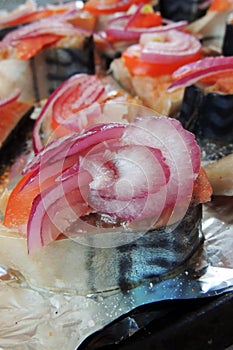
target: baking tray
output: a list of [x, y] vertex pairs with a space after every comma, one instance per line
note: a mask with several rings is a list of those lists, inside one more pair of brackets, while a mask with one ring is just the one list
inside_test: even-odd
[[[134, 349], [141, 346], [145, 349], [178, 349], [203, 350], [207, 349], [220, 350], [230, 346], [233, 342], [233, 324], [232, 320], [233, 300], [233, 295], [232, 291], [215, 296], [210, 296], [207, 298], [197, 298], [185, 300], [165, 300], [135, 308], [130, 312], [125, 313], [99, 330], [93, 333], [85, 339], [78, 348], [87, 350], [102, 349]], [[15, 142], [20, 139], [27, 142], [33, 123], [33, 122], [27, 115], [22, 122], [12, 135], [0, 153], [1, 163], [1, 172], [3, 173], [9, 165], [13, 164], [15, 157], [22, 151], [15, 146]], [[13, 8], [21, 2], [17, 1], [0, 1], [1, 8], [9, 7]], [[215, 198], [212, 204], [212, 210], [215, 203], [218, 211], [220, 198]], [[233, 198], [229, 197], [227, 201], [233, 203]], [[224, 201], [223, 199], [220, 207], [224, 207]], [[61, 345], [61, 349], [67, 349], [65, 346]], [[218, 220], [217, 211], [214, 211]], [[50, 347], [44, 347], [44, 349], [50, 349]], [[10, 153], [13, 157], [9, 158]], [[40, 3], [48, 3], [46, 1]], [[12, 148], [8, 146], [12, 144]]]
[[[232, 321], [233, 299], [233, 293], [228, 293], [218, 297], [212, 297], [208, 299], [164, 301], [152, 304], [147, 307], [137, 309], [126, 317], [119, 319], [117, 323], [113, 323], [101, 331], [89, 337], [82, 345], [79, 349], [84, 350], [89, 350], [100, 349], [104, 350], [113, 349], [132, 350], [136, 348], [168, 350], [180, 350], [184, 349], [197, 350], [207, 349], [216, 350], [223, 350], [233, 344], [233, 328]], [[130, 322], [136, 330], [135, 324], [145, 325], [126, 339], [119, 342], [119, 329], [121, 329], [121, 336], [124, 337], [124, 324], [127, 326]]]

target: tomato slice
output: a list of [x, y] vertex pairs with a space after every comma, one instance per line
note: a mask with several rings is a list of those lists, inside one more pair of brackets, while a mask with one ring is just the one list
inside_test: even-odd
[[29, 59], [32, 57], [43, 48], [46, 46], [54, 44], [62, 37], [60, 35], [52, 34], [42, 34], [35, 37], [25, 38], [24, 38], [18, 42], [16, 46], [17, 50], [17, 58], [20, 59], [24, 60]]
[[52, 129], [61, 132], [61, 131], [66, 133], [67, 130], [63, 122], [64, 121], [76, 115], [80, 111], [85, 108], [91, 106], [94, 102], [102, 100], [103, 94], [106, 91], [100, 80], [95, 76], [88, 76], [82, 80], [82, 79], [68, 88], [56, 99], [53, 105], [51, 127], [52, 125]]
[[122, 12], [127, 11], [130, 7], [130, 6], [134, 4], [137, 5], [143, 3], [148, 3], [148, 0], [120, 0], [122, 1], [116, 0], [88, 0], [84, 6], [84, 9], [94, 14], [99, 15], [104, 15], [111, 14], [117, 12]]
[[11, 193], [7, 205], [4, 218], [4, 225], [9, 228], [17, 228], [22, 226], [26, 224], [27, 222], [31, 207], [32, 202], [34, 198], [38, 195], [40, 190], [39, 186], [34, 187], [27, 191], [21, 191], [25, 185], [32, 174], [33, 173], [29, 173], [22, 178], [18, 183]]
[[160, 13], [158, 12], [154, 12], [156, 13], [139, 13], [131, 22], [129, 27], [144, 28], [148, 28], [161, 25], [162, 23], [162, 17]]
[[133, 45], [127, 49], [122, 55], [123, 60], [125, 65], [128, 69], [132, 75], [143, 76], [148, 76], [155, 77], [163, 75], [169, 75], [171, 74], [182, 65], [198, 60], [202, 54], [199, 52], [195, 53], [192, 57], [183, 57], [179, 59], [179, 62], [165, 63], [147, 62], [140, 59], [140, 49], [141, 49], [140, 45]]
[[213, 191], [209, 181], [208, 178], [206, 171], [201, 167], [197, 178], [194, 184], [193, 191], [193, 195], [192, 202], [196, 203], [197, 204], [209, 202], [211, 199], [211, 198]]
[[[77, 161], [76, 156], [71, 156], [61, 163], [57, 163], [57, 167], [52, 175], [51, 175], [50, 171], [44, 180], [42, 180], [42, 176], [35, 171], [30, 172], [22, 177], [12, 191], [8, 200], [4, 218], [4, 225], [9, 228], [15, 228], [17, 229], [24, 228], [27, 224], [33, 201], [42, 191], [54, 185], [55, 179], [59, 176]], [[31, 179], [36, 179], [35, 182]]]
[[61, 137], [66, 135], [70, 133], [70, 130], [68, 129], [62, 124], [57, 121], [57, 116], [62, 116], [62, 119], [65, 120], [79, 110], [72, 107], [75, 102], [76, 101], [77, 101], [80, 95], [80, 92], [78, 87], [74, 91], [73, 87], [70, 87], [69, 89], [56, 100], [53, 106], [53, 111], [51, 119], [51, 126], [52, 130], [56, 133], [56, 137]]
[[233, 7], [233, 1], [231, 0], [213, 0], [213, 1], [209, 9], [209, 11], [219, 11], [219, 12], [228, 10], [229, 9], [232, 7]]
[[233, 69], [232, 71], [215, 73], [211, 75], [201, 79], [201, 83], [205, 85], [206, 86], [213, 87], [213, 91], [221, 92], [231, 94], [233, 93]]
[[80, 88], [77, 87], [74, 91], [73, 87], [69, 87], [55, 102], [53, 108], [52, 128], [55, 129], [59, 126], [59, 124], [56, 120], [58, 116], [62, 116], [62, 119], [65, 120], [71, 116], [72, 115], [79, 111], [80, 108], [75, 108], [75, 103], [78, 99], [80, 96]]

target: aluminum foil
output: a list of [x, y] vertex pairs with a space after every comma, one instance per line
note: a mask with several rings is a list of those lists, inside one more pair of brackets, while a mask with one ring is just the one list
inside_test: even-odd
[[[209, 205], [204, 206], [203, 223], [203, 231], [205, 235], [205, 240], [202, 252], [192, 259], [186, 269], [176, 277], [156, 282], [150, 281], [126, 292], [118, 292], [111, 294], [96, 294], [81, 296], [40, 291], [29, 288], [26, 283], [21, 281], [20, 276], [15, 275], [1, 267], [0, 272], [1, 279], [0, 284], [0, 349], [41, 350], [51, 350], [59, 348], [70, 350], [77, 349], [88, 336], [139, 306], [163, 300], [176, 299], [188, 299], [208, 297], [233, 290], [233, 220], [232, 215], [233, 197], [217, 197]], [[123, 327], [125, 334], [121, 335], [121, 339], [130, 336], [144, 325], [138, 325], [135, 320], [127, 317]]]
[[[151, 279], [136, 288], [123, 292], [118, 292], [107, 294], [92, 294], [84, 296], [41, 291], [30, 288], [20, 275], [0, 266], [0, 350], [55, 350], [59, 349], [74, 350], [79, 348], [87, 337], [125, 315], [125, 318], [121, 319], [122, 326], [118, 334], [118, 341], [127, 338], [144, 326], [144, 322], [137, 323], [135, 319], [127, 316], [129, 312], [140, 306], [164, 300], [179, 299], [207, 298], [211, 296], [233, 291], [233, 219], [232, 215], [233, 203], [233, 197], [215, 197], [212, 202], [204, 207], [202, 224], [205, 237], [205, 241], [201, 251], [189, 263], [184, 271], [175, 277], [156, 282]], [[2, 8], [9, 7], [14, 8], [18, 1], [1, 1]]]

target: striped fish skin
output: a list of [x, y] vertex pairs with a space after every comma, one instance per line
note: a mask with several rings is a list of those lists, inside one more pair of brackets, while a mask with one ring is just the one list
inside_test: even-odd
[[187, 262], [190, 257], [194, 254], [203, 241], [203, 236], [201, 232], [201, 206], [190, 207], [183, 220], [173, 230], [169, 231], [163, 228], [157, 229], [148, 232], [138, 239], [131, 243], [114, 248], [104, 248], [86, 247], [86, 269], [88, 273], [88, 279], [87, 283], [88, 289], [93, 292], [97, 292], [118, 289], [127, 290], [149, 280], [158, 280], [180, 272]]
[[191, 85], [185, 89], [184, 97], [179, 116], [179, 119], [185, 128], [194, 133], [202, 140], [207, 139], [216, 141], [233, 142], [233, 121], [232, 117], [233, 107], [233, 94], [224, 94], [216, 92], [204, 92], [199, 86]]
[[36, 99], [39, 101], [47, 97], [63, 82], [75, 74], [82, 73], [91, 74], [95, 74], [94, 51], [94, 45], [93, 36], [85, 37], [79, 48], [53, 48], [44, 50], [30, 60], [34, 79], [34, 88], [36, 92]]

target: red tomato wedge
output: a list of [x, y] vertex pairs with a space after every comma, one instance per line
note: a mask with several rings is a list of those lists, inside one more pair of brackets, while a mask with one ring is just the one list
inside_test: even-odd
[[184, 57], [186, 56], [181, 57], [179, 61], [177, 62], [164, 63], [158, 62], [160, 63], [154, 62], [148, 62], [140, 58], [140, 47], [136, 47], [136, 45], [132, 46], [134, 47], [129, 47], [122, 55], [123, 60], [125, 65], [128, 69], [132, 75], [144, 76], [148, 76], [155, 77], [163, 75], [169, 75], [173, 73], [177, 69], [181, 66], [190, 62], [198, 60], [200, 57], [200, 51], [196, 52], [192, 57]]
[[213, 192], [211, 185], [210, 185], [206, 171], [201, 167], [197, 178], [194, 184], [193, 193], [192, 202], [197, 203], [195, 204], [203, 203], [207, 202], [211, 200], [211, 196]]
[[130, 7], [130, 6], [134, 4], [137, 5], [143, 3], [148, 3], [148, 0], [120, 0], [122, 1], [116, 0], [107, 0], [103, 1], [99, 0], [90, 0], [84, 5], [84, 9], [94, 14], [99, 15], [104, 15], [111, 14], [117, 12], [122, 12], [127, 11]]
[[70, 157], [63, 161], [58, 163], [56, 168], [53, 167], [53, 171], [51, 170], [49, 176], [45, 176], [43, 170], [39, 168], [39, 172], [37, 171], [31, 171], [23, 176], [11, 193], [8, 201], [5, 213], [4, 220], [4, 225], [10, 228], [24, 228], [27, 224], [28, 219], [34, 199], [44, 190], [54, 185], [55, 183], [55, 179], [72, 164], [73, 164], [76, 159], [75, 157]]
[[130, 26], [128, 27], [143, 28], [148, 28], [156, 26], [162, 25], [162, 17], [160, 13], [158, 12], [154, 12], [156, 13], [140, 13], [130, 22]]
[[40, 190], [39, 186], [33, 187], [29, 191], [25, 191], [21, 192], [22, 189], [28, 181], [32, 174], [33, 173], [28, 173], [21, 179], [13, 190], [9, 198], [4, 218], [4, 225], [10, 228], [18, 228], [22, 226], [22, 225], [26, 225], [31, 208], [32, 202], [35, 197], [39, 194]]
[[219, 12], [228, 10], [229, 9], [232, 7], [233, 7], [233, 1], [231, 0], [213, 0], [213, 1], [209, 9], [209, 11], [219, 11]]
[[216, 91], [220, 91], [225, 93], [232, 94], [233, 92], [233, 68], [232, 71], [216, 73], [210, 76], [204, 77], [206, 78], [201, 79], [201, 81], [204, 85], [213, 86]]
[[32, 57], [43, 48], [49, 45], [55, 44], [60, 38], [61, 40], [61, 36], [53, 34], [41, 34], [36, 37], [28, 38], [24, 38], [17, 43], [17, 58], [22, 60], [29, 59]]

